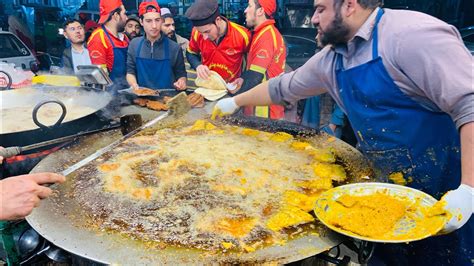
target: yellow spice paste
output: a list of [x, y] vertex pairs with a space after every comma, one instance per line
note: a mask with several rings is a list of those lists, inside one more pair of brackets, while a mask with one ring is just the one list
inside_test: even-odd
[[432, 207], [426, 207], [421, 205], [421, 199], [415, 200], [403, 197], [397, 197], [380, 191], [369, 195], [359, 196], [345, 194], [341, 196], [334, 201], [329, 201], [327, 210], [323, 215], [326, 222], [336, 227], [360, 236], [380, 240], [388, 240], [417, 239], [436, 234], [443, 226], [446, 218], [446, 213], [436, 204]]

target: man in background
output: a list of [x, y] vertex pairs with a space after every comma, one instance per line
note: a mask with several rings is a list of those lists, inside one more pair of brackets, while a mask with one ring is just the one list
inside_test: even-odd
[[183, 55], [185, 56], [185, 53], [189, 45], [189, 40], [177, 34], [176, 33], [175, 23], [174, 18], [171, 12], [168, 8], [162, 8], [161, 10], [161, 14], [163, 21], [163, 23], [161, 27], [161, 31], [169, 38], [175, 42], [180, 46], [183, 51]]
[[125, 26], [125, 30], [124, 32], [131, 41], [134, 38], [141, 36], [141, 28], [140, 24], [139, 19], [138, 17], [134, 15], [130, 15], [129, 17], [128, 15], [128, 19]]
[[129, 39], [123, 33], [127, 19], [125, 8], [121, 0], [100, 0], [100, 15], [99, 24], [102, 25], [93, 32], [88, 42], [88, 47], [92, 64], [99, 65], [108, 71], [110, 77], [114, 84], [113, 92], [127, 85], [125, 78], [126, 72], [126, 64], [127, 50], [129, 43]]
[[62, 59], [63, 63], [63, 68], [66, 73], [71, 74], [76, 73], [78, 65], [91, 65], [91, 61], [88, 49], [84, 46], [85, 40], [85, 31], [83, 26], [78, 20], [72, 19], [74, 20], [69, 20], [64, 23], [64, 34], [65, 38], [71, 42], [71, 46], [67, 48], [63, 51], [63, 55]]
[[244, 27], [229, 21], [220, 15], [217, 0], [197, 0], [192, 6], [187, 9], [186, 15], [191, 21], [194, 27], [192, 31], [189, 46], [186, 55], [191, 67], [195, 69], [199, 78], [208, 79], [211, 70], [216, 72], [227, 82], [232, 82], [241, 75], [245, 55], [248, 51], [250, 43], [250, 32]]
[[[266, 80], [277, 76], [284, 72], [286, 57], [286, 47], [282, 35], [275, 26], [275, 21], [273, 17], [277, 9], [277, 5], [276, 0], [248, 0], [248, 6], [245, 10], [246, 20], [247, 27], [253, 29], [252, 36], [252, 40], [247, 58], [247, 67], [240, 78], [234, 81], [237, 88], [230, 93], [241, 93], [250, 89]], [[284, 107], [281, 105], [271, 105], [269, 106], [248, 106], [244, 108], [244, 114], [274, 119], [280, 119], [284, 118]]]
[[137, 89], [140, 87], [144, 87], [157, 90], [175, 88], [178, 90], [186, 90], [186, 73], [183, 55], [180, 46], [162, 34], [161, 29], [162, 21], [159, 4], [155, 1], [149, 2], [142, 2], [139, 7], [139, 12], [140, 20], [146, 35], [135, 39], [131, 43], [128, 51], [127, 68], [127, 81], [132, 88]]

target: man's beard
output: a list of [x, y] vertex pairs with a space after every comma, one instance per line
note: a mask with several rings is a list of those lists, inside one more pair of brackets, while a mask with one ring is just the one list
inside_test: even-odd
[[255, 22], [256, 15], [256, 11], [254, 12], [254, 16], [253, 18], [255, 19], [251, 20], [250, 18], [248, 21], [246, 16], [246, 24], [247, 28], [253, 29], [254, 28], [256, 23]]
[[125, 30], [126, 22], [123, 23], [119, 22], [121, 23], [117, 24], [117, 32], [124, 32]]
[[71, 41], [72, 44], [77, 45], [83, 45], [85, 41], [83, 40], [78, 40], [76, 41]]
[[129, 32], [124, 31], [125, 34], [130, 40], [134, 38], [138, 37], [138, 33], [137, 35], [136, 32], [132, 32], [128, 33]]
[[339, 11], [336, 15], [333, 22], [331, 23], [326, 31], [324, 31], [318, 27], [319, 32], [317, 36], [318, 45], [322, 48], [329, 44], [334, 45], [345, 43], [347, 42], [347, 37], [350, 31], [350, 30], [347, 24], [343, 22], [341, 15]]
[[176, 35], [175, 31], [172, 31], [167, 34], [168, 38], [169, 38], [174, 41], [176, 41], [177, 37], [176, 39]]

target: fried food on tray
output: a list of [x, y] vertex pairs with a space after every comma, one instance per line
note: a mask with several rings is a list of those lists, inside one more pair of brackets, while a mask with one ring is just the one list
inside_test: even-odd
[[446, 221], [445, 218], [449, 221], [449, 214], [440, 210], [436, 203], [433, 206], [427, 205], [423, 197], [403, 194], [403, 190], [394, 193], [384, 188], [373, 191], [365, 191], [360, 188], [341, 195], [333, 191], [322, 196], [323, 199], [334, 199], [329, 201], [323, 212], [318, 209], [318, 216], [325, 222], [346, 232], [352, 233], [362, 237], [368, 237], [374, 239], [388, 241], [412, 239], [417, 239], [436, 234]]
[[191, 106], [196, 108], [200, 108], [204, 107], [205, 103], [204, 98], [202, 95], [196, 93], [192, 93], [188, 95], [187, 98], [188, 101]]
[[156, 90], [150, 89], [145, 87], [142, 87], [138, 88], [134, 88], [132, 89], [133, 93], [137, 95], [138, 96], [144, 96], [157, 95], [160, 93]]
[[139, 98], [135, 99], [134, 98], [133, 102], [138, 105], [144, 107], [146, 107], [147, 103], [150, 100]]
[[168, 110], [168, 106], [165, 104], [159, 101], [154, 101], [150, 100], [146, 103], [146, 107], [152, 110], [159, 111], [164, 111]]

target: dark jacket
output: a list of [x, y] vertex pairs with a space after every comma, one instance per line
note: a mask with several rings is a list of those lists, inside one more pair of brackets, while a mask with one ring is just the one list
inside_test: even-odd
[[65, 74], [74, 74], [73, 64], [72, 53], [72, 47], [68, 47], [63, 50], [62, 60], [63, 70]]
[[[169, 46], [170, 60], [173, 76], [172, 78], [173, 82], [182, 77], [187, 77], [182, 49], [175, 41], [169, 40]], [[153, 45], [153, 52], [152, 50], [151, 43], [146, 38], [141, 48], [140, 57], [144, 58], [155, 59], [164, 59], [164, 54], [163, 39], [167, 37], [162, 33], [160, 39], [156, 41]], [[140, 43], [146, 36], [141, 36], [133, 39], [130, 43], [128, 48], [127, 63], [127, 73], [137, 76], [136, 69], [136, 64], [137, 50]]]

